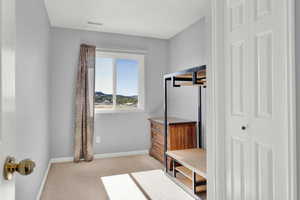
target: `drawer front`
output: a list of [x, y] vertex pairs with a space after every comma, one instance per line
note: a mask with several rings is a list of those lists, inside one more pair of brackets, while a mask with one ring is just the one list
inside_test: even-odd
[[155, 132], [159, 133], [163, 133], [164, 130], [163, 125], [155, 122], [151, 122], [151, 129]]
[[[155, 122], [151, 122], [151, 147], [149, 152], [151, 156], [163, 163], [164, 161], [164, 128], [163, 124], [160, 124]], [[170, 147], [170, 138], [168, 135], [168, 150]]]
[[163, 140], [164, 142], [162, 134], [158, 132], [156, 132], [156, 129], [152, 129], [151, 134], [151, 144], [150, 155], [162, 162], [163, 162]]
[[[173, 124], [168, 126], [168, 142], [167, 149], [170, 150], [176, 150], [196, 147], [196, 129], [195, 124]], [[160, 123], [154, 122], [156, 121], [151, 121], [150, 126], [151, 124], [151, 142], [150, 155], [152, 156], [158, 160], [163, 163], [164, 161], [164, 125]], [[172, 162], [171, 164], [172, 159], [168, 158], [168, 165], [170, 169], [171, 167]]]
[[155, 142], [152, 142], [152, 144], [151, 148], [156, 150], [158, 153], [163, 154], [164, 151], [163, 146]]
[[155, 148], [151, 148], [150, 151], [150, 155], [152, 156], [161, 162], [163, 162], [163, 156], [162, 152], [160, 152], [157, 148], [153, 147]]
[[[162, 163], [164, 163], [164, 156], [163, 152], [162, 152], [158, 149], [154, 147], [155, 148], [151, 148], [150, 151], [150, 155], [161, 162]], [[168, 168], [171, 169], [172, 169], [172, 160], [169, 156], [168, 158]]]
[[[163, 149], [164, 143], [164, 135], [160, 133], [154, 132], [152, 130], [151, 135], [151, 140], [152, 144], [154, 142], [160, 144], [162, 147]], [[168, 136], [168, 149], [170, 149], [170, 136]]]
[[162, 134], [154, 132], [152, 132], [152, 142], [155, 142], [161, 145], [164, 145], [164, 138]]

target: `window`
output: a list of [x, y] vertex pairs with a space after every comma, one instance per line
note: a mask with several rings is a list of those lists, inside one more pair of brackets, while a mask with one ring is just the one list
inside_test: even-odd
[[144, 55], [127, 53], [120, 53], [102, 52], [98, 51], [96, 57], [95, 80], [95, 107], [96, 111], [103, 112], [128, 111], [144, 110]]

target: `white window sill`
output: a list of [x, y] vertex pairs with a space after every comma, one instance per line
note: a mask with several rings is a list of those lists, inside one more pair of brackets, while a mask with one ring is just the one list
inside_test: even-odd
[[95, 114], [111, 114], [126, 113], [143, 113], [146, 111], [143, 109], [136, 109], [122, 110], [114, 109], [116, 110], [110, 109], [95, 109]]

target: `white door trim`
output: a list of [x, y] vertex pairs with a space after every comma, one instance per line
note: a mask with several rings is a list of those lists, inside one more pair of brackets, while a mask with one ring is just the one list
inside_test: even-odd
[[287, 42], [286, 46], [287, 50], [287, 76], [286, 80], [288, 80], [286, 91], [287, 91], [287, 113], [288, 126], [289, 158], [288, 157], [289, 173], [288, 175], [289, 183], [288, 187], [289, 189], [290, 200], [297, 200], [297, 156], [296, 133], [296, 80], [295, 73], [296, 75], [295, 62], [295, 4], [295, 0], [287, 0], [286, 6], [287, 12], [286, 20], [287, 27], [286, 32]]
[[221, 200], [225, 199], [225, 172], [224, 168], [225, 164], [225, 123], [225, 101], [224, 103], [225, 95], [225, 79], [224, 75], [225, 71], [224, 66], [224, 33], [223, 35], [224, 27], [224, 0], [211, 0], [211, 16], [210, 20], [211, 40], [211, 55], [208, 70], [208, 114], [207, 112], [208, 118], [207, 150], [208, 156], [207, 154], [208, 192], [208, 200]]
[[[225, 82], [225, 78], [223, 77], [225, 69], [224, 58], [224, 19], [224, 8], [226, 1], [222, 0], [211, 0], [211, 39], [211, 56], [208, 71], [208, 132], [207, 137], [208, 147], [208, 200], [221, 200], [226, 199], [225, 192], [226, 192], [225, 171], [225, 162], [224, 158], [225, 146], [225, 105], [223, 101], [225, 98], [224, 88]], [[297, 200], [297, 181], [296, 130], [296, 109], [295, 58], [295, 0], [286, 0], [286, 30], [285, 34], [287, 43], [286, 44], [287, 51], [286, 69], [287, 75], [286, 80], [288, 80], [286, 91], [286, 115], [288, 126], [287, 134], [288, 140], [288, 150], [289, 154], [288, 163], [289, 167], [288, 180], [289, 200]]]

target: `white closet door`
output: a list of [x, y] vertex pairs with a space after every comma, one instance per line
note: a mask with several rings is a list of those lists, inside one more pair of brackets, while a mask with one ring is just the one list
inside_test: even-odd
[[285, 64], [287, 59], [286, 48], [284, 38], [286, 38], [284, 34], [287, 27], [285, 21], [285, 10], [286, 0], [251, 0], [250, 8], [252, 11], [250, 17], [251, 20], [249, 33], [251, 54], [250, 53], [251, 74], [252, 76], [250, 81], [254, 84], [250, 87], [251, 91], [251, 118], [249, 132], [252, 141], [251, 146], [252, 160], [253, 164], [252, 171], [251, 182], [253, 182], [253, 194], [250, 199], [264, 200], [279, 199], [277, 200], [288, 199], [287, 189], [288, 181], [288, 150], [287, 117], [285, 114], [285, 101], [287, 94], [284, 90], [286, 82], [286, 68]]
[[226, 121], [227, 132], [226, 139], [226, 163], [227, 200], [245, 200], [249, 199], [247, 194], [251, 194], [250, 179], [250, 173], [249, 166], [251, 163], [249, 159], [250, 151], [250, 143], [251, 139], [249, 135], [249, 127], [247, 127], [250, 119], [250, 112], [249, 85], [251, 77], [249, 75], [251, 71], [250, 69], [249, 58], [250, 51], [249, 46], [249, 10], [245, 8], [250, 7], [249, 0], [228, 0], [226, 6], [226, 43], [225, 47], [226, 67]]
[[288, 173], [287, 150], [287, 123], [284, 109], [286, 93], [284, 89], [286, 81], [285, 62], [286, 57], [285, 37], [284, 33], [286, 29], [285, 22], [285, 0], [228, 0], [225, 8], [226, 18], [226, 88], [226, 128], [226, 160], [227, 200], [279, 200], [288, 199], [287, 188], [288, 182], [287, 177]]

